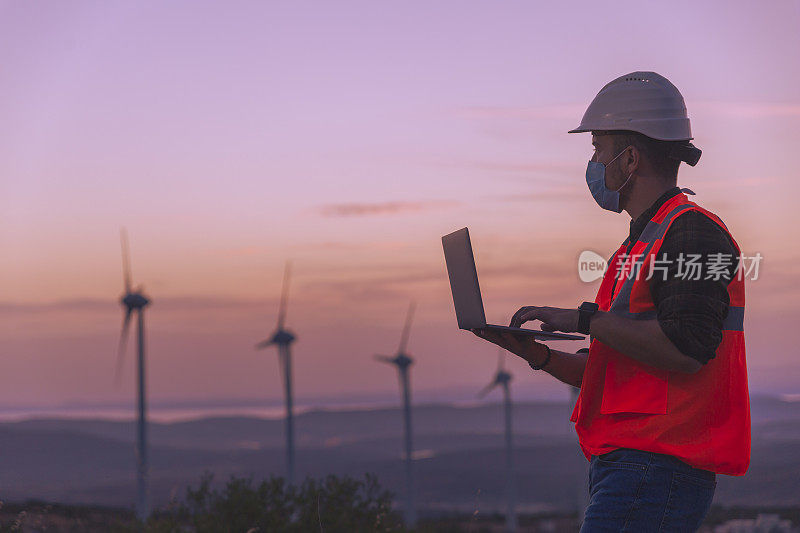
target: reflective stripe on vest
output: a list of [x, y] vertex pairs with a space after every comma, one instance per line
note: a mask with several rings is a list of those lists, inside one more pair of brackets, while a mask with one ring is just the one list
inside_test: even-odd
[[[630, 312], [630, 295], [636, 278], [655, 243], [663, 238], [673, 219], [684, 212], [694, 208], [693, 204], [681, 204], [670, 211], [661, 222], [649, 221], [637, 241], [648, 244], [640, 254], [635, 255], [635, 262], [626, 276], [623, 284], [616, 295], [612, 295], [613, 299], [609, 312], [632, 319], [649, 320], [657, 318], [657, 310], [653, 309], [641, 312]], [[723, 323], [723, 330], [743, 331], [744, 308], [739, 306], [729, 306], [728, 314]], [[617, 254], [609, 260], [609, 268], [613, 268], [613, 264]], [[627, 238], [622, 247], [624, 247], [630, 242]], [[719, 221], [726, 231], [727, 227]]]

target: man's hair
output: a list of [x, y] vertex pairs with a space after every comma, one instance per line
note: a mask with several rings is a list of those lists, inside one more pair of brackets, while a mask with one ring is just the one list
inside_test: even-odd
[[662, 141], [651, 138], [637, 132], [620, 130], [606, 132], [613, 136], [613, 144], [615, 152], [619, 152], [629, 146], [635, 146], [647, 159], [661, 179], [671, 184], [677, 183], [678, 169], [681, 161], [669, 156], [674, 147], [682, 141]]

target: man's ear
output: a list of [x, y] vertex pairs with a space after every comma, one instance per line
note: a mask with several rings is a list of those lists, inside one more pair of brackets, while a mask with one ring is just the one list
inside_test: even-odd
[[642, 153], [636, 146], [632, 145], [625, 149], [629, 152], [623, 156], [622, 156], [627, 167], [627, 171], [625, 173], [628, 175], [635, 172], [640, 169], [641, 163]]

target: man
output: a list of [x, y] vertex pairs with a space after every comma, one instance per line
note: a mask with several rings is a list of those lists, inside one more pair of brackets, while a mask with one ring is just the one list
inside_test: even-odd
[[580, 532], [697, 531], [713, 500], [717, 474], [745, 475], [750, 459], [750, 416], [743, 330], [744, 290], [739, 263], [740, 249], [720, 219], [688, 199], [689, 190], [676, 187], [679, 163], [697, 164], [701, 152], [689, 142], [692, 138], [684, 100], [676, 86], [654, 72], [634, 72], [608, 83], [590, 104], [579, 127], [569, 133], [591, 132], [594, 152], [586, 171], [587, 184], [599, 207], [618, 213], [624, 210], [631, 216], [630, 233], [610, 260], [594, 302], [584, 302], [578, 309], [526, 306], [516, 312], [509, 325], [517, 327], [530, 320], [541, 320], [543, 330], [590, 334], [590, 347], [575, 354], [550, 349], [545, 345], [513, 334], [476, 330], [472, 332], [524, 358], [531, 366], [581, 390], [572, 415], [584, 455], [590, 460], [589, 481], [590, 499]]

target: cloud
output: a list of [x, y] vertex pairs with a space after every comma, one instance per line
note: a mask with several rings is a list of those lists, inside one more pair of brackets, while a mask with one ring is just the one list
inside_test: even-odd
[[540, 191], [535, 193], [527, 193], [487, 196], [486, 199], [491, 199], [510, 202], [520, 202], [543, 201], [549, 202], [554, 201], [582, 201], [588, 198], [588, 192], [584, 189], [556, 189]]
[[[348, 284], [353, 283], [370, 283], [384, 285], [390, 285], [416, 283], [421, 283], [433, 281], [440, 281], [447, 278], [443, 269], [419, 269], [413, 270], [413, 267], [409, 266], [403, 269], [398, 268], [395, 272], [386, 272], [390, 270], [384, 267], [381, 275], [368, 276], [366, 272], [355, 277], [347, 279], [329, 280], [323, 280], [317, 283], [320, 285], [326, 285], [338, 283]], [[310, 286], [314, 286], [316, 282], [307, 284]]]
[[366, 287], [376, 288], [402, 287], [417, 284], [424, 284], [432, 282], [446, 282], [447, 276], [443, 265], [434, 267], [425, 266], [421, 267], [407, 264], [393, 267], [379, 266], [360, 268], [350, 268], [346, 275], [327, 279], [319, 279], [305, 283], [303, 287], [315, 292], [320, 289], [346, 292], [360, 290]]
[[456, 108], [453, 113], [458, 117], [472, 119], [501, 119], [524, 120], [533, 120], [547, 118], [574, 120], [585, 112], [586, 104], [563, 104], [561, 105], [533, 106], [498, 106], [494, 105], [478, 106], [468, 106]]
[[[0, 301], [0, 315], [9, 314], [30, 314], [56, 312], [76, 313], [81, 312], [95, 312], [104, 313], [120, 311], [122, 307], [117, 299], [110, 298], [108, 299], [75, 299], [44, 302], [27, 303], [23, 302]], [[159, 309], [176, 310], [211, 308], [227, 308], [262, 307], [267, 298], [260, 300], [210, 296], [176, 296], [155, 299], [154, 303]]]
[[565, 175], [574, 175], [577, 169], [580, 173], [581, 164], [573, 162], [543, 162], [511, 163], [478, 161], [471, 163], [467, 163], [467, 165], [476, 168], [493, 171], [516, 172], [530, 174], [541, 173]]
[[495, 179], [499, 178], [516, 181], [529, 180], [533, 177], [538, 180], [546, 179], [555, 183], [562, 183], [564, 178], [573, 178], [576, 174], [582, 177], [585, 166], [585, 161], [565, 160], [547, 160], [509, 161], [491, 160], [449, 155], [413, 154], [403, 154], [386, 159], [393, 163], [399, 161], [405, 163], [411, 161], [424, 166], [449, 169], [454, 169], [460, 172], [464, 170], [478, 171]]
[[526, 280], [533, 284], [547, 285], [572, 284], [578, 279], [577, 262], [564, 264], [564, 260], [549, 258], [544, 260], [520, 260], [506, 264], [491, 264], [480, 267], [480, 276], [488, 280], [492, 279], [503, 282], [508, 282], [512, 280]]
[[545, 139], [549, 139], [555, 134], [563, 134], [578, 123], [586, 108], [586, 103], [574, 104], [535, 105], [531, 106], [509, 106], [493, 105], [457, 107], [449, 110], [451, 119], [463, 121], [484, 135], [502, 143], [524, 143], [531, 145]]
[[[564, 119], [574, 119], [583, 115], [586, 108], [585, 104], [567, 104], [543, 106], [495, 106], [491, 105], [460, 107], [453, 111], [457, 117], [472, 119], [536, 120], [545, 118]], [[788, 117], [800, 117], [800, 103], [790, 102], [779, 103], [767, 102], [732, 102], [700, 100], [687, 102], [691, 111], [696, 110], [720, 115], [744, 118]]]
[[393, 202], [371, 203], [352, 203], [330, 204], [323, 205], [318, 207], [317, 211], [324, 216], [333, 217], [340, 217], [386, 215], [399, 214], [411, 212], [418, 212], [443, 208], [455, 207], [459, 202], [447, 201], [419, 201], [415, 202], [401, 201], [395, 201]]
[[368, 243], [358, 242], [358, 243], [338, 241], [318, 241], [314, 242], [308, 242], [294, 243], [288, 246], [291, 249], [302, 249], [321, 250], [344, 251], [350, 252], [359, 251], [370, 249], [372, 243]]
[[709, 101], [700, 101], [696, 102], [689, 102], [690, 113], [695, 110], [716, 115], [738, 118], [760, 118], [785, 117], [800, 118], [800, 103], [779, 103], [757, 102], [731, 102]]
[[36, 313], [58, 311], [98, 311], [105, 312], [120, 306], [119, 302], [116, 299], [110, 298], [108, 300], [94, 299], [75, 299], [46, 302], [24, 302], [0, 301], [0, 314], [21, 313]]

